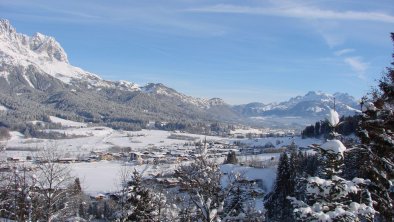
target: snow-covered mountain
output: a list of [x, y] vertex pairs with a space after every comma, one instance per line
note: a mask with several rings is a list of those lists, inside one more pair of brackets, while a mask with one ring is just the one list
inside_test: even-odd
[[[37, 70], [54, 77], [65, 83], [69, 83], [75, 80], [82, 80], [95, 82], [101, 80], [98, 76], [87, 72], [79, 68], [73, 66], [69, 64], [67, 56], [64, 50], [56, 40], [52, 37], [46, 36], [40, 33], [37, 33], [33, 36], [28, 36], [23, 34], [17, 33], [15, 29], [10, 24], [8, 20], [2, 19], [0, 21], [0, 60], [2, 68], [12, 66], [17, 66], [23, 69], [27, 69], [31, 66], [34, 66]], [[3, 70], [0, 75], [7, 78], [10, 73]], [[28, 77], [24, 76], [28, 82], [29, 81]]]
[[102, 79], [97, 75], [76, 67], [69, 63], [66, 52], [54, 38], [38, 33], [32, 36], [17, 33], [8, 20], [0, 19], [0, 107], [5, 111], [1, 111], [0, 115], [6, 114], [6, 118], [11, 118], [9, 122], [15, 121], [15, 118], [27, 120], [38, 120], [50, 115], [56, 115], [74, 119], [120, 125], [125, 124], [140, 124], [151, 121], [184, 122], [193, 121], [197, 122], [202, 121], [233, 121], [242, 122], [248, 117], [301, 117], [307, 120], [324, 119], [329, 108], [333, 108], [335, 97], [336, 101], [336, 109], [343, 115], [353, 115], [357, 110], [357, 104], [353, 97], [346, 94], [337, 93], [333, 95], [317, 92], [310, 92], [303, 96], [298, 96], [285, 102], [268, 104], [256, 103], [234, 106], [227, 105], [221, 98], [204, 99], [192, 97], [181, 93], [160, 83], [152, 83], [142, 86], [126, 81], [110, 81]]
[[[151, 83], [141, 87], [134, 83], [126, 81], [107, 81], [94, 74], [74, 66], [69, 63], [66, 52], [54, 38], [37, 33], [31, 37], [17, 32], [8, 20], [0, 19], [0, 106], [7, 108], [8, 113], [15, 112], [15, 116], [23, 114], [27, 119], [50, 113], [61, 115], [74, 116], [73, 118], [82, 118], [88, 121], [124, 121], [128, 122], [157, 120], [170, 121], [192, 120], [197, 121], [202, 120], [231, 119], [240, 117], [229, 106], [219, 99], [201, 99], [185, 95], [162, 84]], [[222, 117], [221, 112], [226, 112], [228, 116]], [[20, 104], [27, 104], [28, 109]], [[33, 115], [32, 110], [36, 110]]]
[[323, 120], [328, 113], [329, 109], [333, 109], [335, 103], [335, 109], [342, 115], [353, 115], [359, 111], [357, 109], [359, 105], [353, 97], [345, 93], [336, 93], [332, 95], [330, 94], [319, 92], [311, 91], [303, 96], [299, 96], [292, 98], [287, 101], [279, 103], [264, 104], [262, 103], [252, 103], [244, 105], [235, 106], [234, 109], [241, 114], [249, 117], [264, 116], [309, 117], [321, 117]]

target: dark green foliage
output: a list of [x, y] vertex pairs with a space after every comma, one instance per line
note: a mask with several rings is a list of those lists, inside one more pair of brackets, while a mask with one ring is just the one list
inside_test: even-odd
[[10, 134], [8, 129], [4, 127], [1, 127], [0, 125], [0, 142], [1, 140], [5, 140], [9, 138], [10, 138]]
[[319, 165], [319, 161], [316, 155], [310, 155], [300, 152], [290, 152], [290, 159], [287, 154], [282, 154], [279, 161], [276, 180], [273, 191], [267, 195], [265, 205], [267, 211], [266, 216], [269, 221], [295, 221], [293, 214], [293, 208], [290, 202], [287, 198], [287, 196], [293, 196], [301, 200], [305, 200], [306, 198], [305, 192], [306, 188], [306, 182], [305, 177], [317, 175], [317, 169]]
[[161, 130], [166, 130], [170, 131], [177, 130], [185, 130], [187, 126], [186, 125], [185, 123], [181, 123], [177, 122], [173, 123], [168, 123], [164, 124], [160, 122], [155, 122], [155, 128]]
[[[361, 105], [364, 107], [360, 128], [358, 135], [360, 137], [362, 144], [360, 147], [366, 155], [361, 155], [357, 162], [365, 161], [368, 165], [362, 168], [361, 174], [366, 175], [372, 182], [369, 188], [372, 194], [372, 198], [375, 202], [375, 208], [380, 212], [380, 216], [383, 221], [392, 221], [394, 217], [394, 190], [393, 186], [394, 180], [394, 112], [393, 114], [394, 105], [394, 60], [379, 81], [378, 88], [374, 89], [369, 98], [364, 97]], [[394, 32], [391, 36], [394, 44]]]
[[227, 216], [234, 217], [238, 216], [241, 213], [245, 213], [244, 211], [244, 207], [243, 205], [246, 200], [246, 195], [239, 185], [229, 193], [225, 203], [225, 212], [227, 212]]
[[[368, 182], [358, 178], [351, 181], [341, 178], [342, 170], [344, 163], [343, 148], [343, 144], [338, 140], [339, 136], [336, 132], [336, 127], [339, 124], [333, 123], [328, 138], [329, 140], [321, 146], [316, 146], [315, 149], [319, 156], [319, 168], [317, 177], [310, 177], [300, 182], [306, 184], [306, 189], [304, 188], [306, 195], [299, 197], [288, 197], [294, 207], [294, 214], [298, 221], [317, 221], [324, 217], [329, 217], [334, 221], [370, 221], [374, 218], [375, 212], [372, 206], [372, 200], [369, 192], [365, 188]], [[340, 207], [345, 213], [341, 214], [332, 214], [332, 212], [337, 211]], [[360, 208], [354, 209], [353, 205], [360, 206]], [[352, 186], [354, 186], [353, 190], [348, 189]]]
[[356, 177], [363, 178], [367, 178], [367, 174], [368, 168], [370, 168], [372, 165], [371, 159], [369, 158], [369, 154], [368, 150], [363, 148], [359, 146], [358, 146], [349, 150], [345, 153], [344, 160], [345, 166], [343, 170], [343, 177], [346, 179], [350, 180]]
[[[322, 137], [327, 138], [330, 132], [330, 128], [329, 124], [327, 120], [323, 121], [320, 121], [315, 123], [315, 125], [311, 125], [306, 127], [302, 132], [302, 137], [305, 138], [318, 138]], [[361, 118], [359, 114], [354, 116], [349, 116], [345, 117], [343, 116], [340, 118], [341, 124], [336, 127], [336, 132], [342, 135], [347, 136], [356, 133], [357, 129], [359, 126], [359, 122]]]
[[271, 221], [294, 221], [293, 217], [292, 208], [289, 200], [287, 200], [287, 196], [290, 196], [294, 194], [294, 181], [292, 181], [292, 174], [289, 161], [288, 155], [284, 152], [280, 157], [277, 171], [277, 175], [273, 191], [269, 194], [268, 194], [266, 199], [265, 206], [267, 212], [266, 217]]
[[321, 122], [316, 122], [314, 128], [314, 133], [315, 137], [319, 137], [317, 136], [321, 135]]
[[[166, 122], [157, 129], [174, 130], [185, 130], [190, 131], [197, 130], [204, 133], [220, 131], [221, 126], [210, 123], [215, 122], [223, 123], [240, 119], [238, 115], [229, 106], [225, 105], [206, 108], [189, 101], [189, 98], [161, 84], [151, 84], [152, 91], [148, 90], [135, 91], [121, 90], [116, 87], [100, 88], [89, 86], [84, 81], [74, 80], [71, 85], [65, 84], [59, 80], [37, 70], [25, 70], [10, 66], [2, 67], [9, 72], [7, 81], [0, 77], [0, 105], [7, 107], [7, 112], [0, 112], [1, 123], [10, 127], [15, 127], [28, 121], [37, 120], [44, 120], [49, 116], [56, 116], [75, 121], [97, 123], [118, 129], [131, 130], [139, 130], [147, 127], [149, 121]], [[21, 75], [32, 81], [34, 87], [30, 86]], [[161, 94], [156, 91], [168, 91], [168, 95]], [[46, 85], [50, 87], [43, 88], [39, 85]], [[205, 126], [198, 126], [201, 122]]]
[[238, 163], [238, 159], [237, 159], [235, 151], [232, 151], [228, 153], [227, 156], [227, 157], [224, 163], [227, 164], [236, 164]]
[[152, 195], [149, 189], [145, 188], [142, 182], [142, 178], [140, 174], [135, 170], [133, 173], [132, 180], [128, 183], [129, 189], [129, 197], [127, 201], [131, 208], [131, 214], [128, 215], [126, 221], [153, 221], [153, 211], [155, 210], [152, 204]]
[[307, 126], [302, 132], [302, 138], [315, 137], [315, 126], [313, 125], [309, 125], [311, 126]]

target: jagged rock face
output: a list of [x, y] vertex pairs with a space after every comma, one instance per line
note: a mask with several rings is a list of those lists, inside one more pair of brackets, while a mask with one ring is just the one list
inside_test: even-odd
[[7, 44], [9, 45], [8, 49], [13, 51], [16, 54], [27, 56], [31, 56], [33, 54], [41, 60], [53, 61], [56, 60], [60, 62], [68, 63], [67, 55], [64, 50], [56, 40], [52, 37], [46, 36], [40, 33], [36, 33], [34, 36], [30, 37], [26, 35], [22, 34], [16, 32], [16, 29], [11, 26], [8, 20], [0, 19], [0, 36], [2, 43], [6, 43], [3, 46]]
[[49, 55], [47, 56], [51, 60], [55, 60], [55, 59], [61, 62], [65, 62], [68, 63], [68, 59], [66, 54], [64, 50], [60, 45], [54, 38], [46, 36], [40, 33], [36, 33], [36, 35], [31, 38], [30, 39], [30, 43], [29, 45], [31, 50], [39, 54]]

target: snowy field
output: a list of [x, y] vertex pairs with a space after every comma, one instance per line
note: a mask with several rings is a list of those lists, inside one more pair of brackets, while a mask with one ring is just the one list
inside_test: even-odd
[[5, 106], [1, 105], [0, 106], [0, 111], [7, 111], [8, 110]]
[[[25, 138], [20, 132], [11, 132], [11, 137], [6, 145], [6, 150], [1, 156], [1, 160], [5, 160], [8, 157], [19, 157], [22, 161], [28, 156], [34, 156], [36, 151], [44, 147], [53, 146], [60, 148], [65, 157], [76, 157], [80, 155], [89, 155], [91, 151], [108, 151], [108, 149], [116, 147], [121, 148], [130, 148], [132, 151], [141, 152], [157, 150], [161, 154], [166, 153], [195, 151], [196, 146], [183, 146], [187, 143], [207, 140], [217, 144], [212, 150], [208, 149], [208, 154], [211, 152], [216, 152], [218, 145], [225, 153], [221, 156], [217, 156], [215, 160], [218, 163], [223, 163], [224, 157], [227, 153], [226, 148], [235, 149], [231, 145], [235, 143], [241, 143], [243, 147], [260, 147], [264, 146], [268, 143], [272, 144], [277, 148], [289, 145], [293, 142], [302, 148], [314, 143], [321, 144], [322, 141], [315, 139], [302, 139], [299, 137], [273, 137], [249, 139], [239, 139], [200, 135], [184, 133], [155, 130], [127, 131], [114, 130], [106, 127], [89, 127], [84, 123], [79, 123], [62, 119], [55, 117], [51, 117], [51, 121], [59, 123], [67, 128], [55, 130], [45, 130], [48, 132], [54, 131], [75, 138], [54, 140], [31, 138]], [[135, 169], [141, 173], [144, 177], [151, 178], [159, 174], [164, 174], [171, 173], [181, 164], [187, 164], [187, 162], [162, 163], [159, 165], [148, 164], [138, 165], [129, 162], [125, 163], [120, 161], [99, 161], [97, 162], [83, 162], [70, 164], [73, 174], [81, 179], [85, 191], [91, 194], [104, 193], [114, 191], [119, 189], [119, 174], [122, 168], [127, 168], [132, 171]], [[252, 168], [243, 166], [227, 165], [222, 165], [222, 171], [228, 173], [231, 171], [242, 173], [247, 179], [261, 179], [264, 183], [265, 189], [270, 189], [275, 178], [276, 172], [275, 166], [268, 164], [266, 168]], [[258, 161], [278, 161], [280, 153], [264, 153], [257, 155], [238, 155], [239, 162]], [[237, 133], [244, 132], [242, 130]]]
[[[179, 164], [172, 164], [152, 165], [142, 164], [144, 165], [125, 164], [120, 162], [100, 161], [101, 162], [85, 163], [75, 163], [71, 165], [72, 169], [73, 175], [80, 178], [84, 191], [92, 195], [120, 190], [120, 176], [122, 168], [128, 170], [133, 173], [134, 169], [141, 173], [142, 176], [146, 178], [151, 178], [159, 174], [166, 174], [173, 173], [176, 168], [179, 167]], [[221, 166], [221, 171], [226, 174], [233, 173], [237, 173], [237, 172], [245, 178], [251, 180], [260, 179], [264, 182], [264, 186], [270, 191], [276, 176], [276, 168], [255, 168], [239, 166], [230, 164], [226, 164]]]
[[52, 116], [50, 116], [50, 119], [52, 123], [58, 123], [65, 127], [86, 127], [87, 125], [86, 123], [82, 123], [73, 121], [67, 120]]
[[[144, 151], [155, 146], [165, 149], [174, 149], [189, 141], [177, 139], [172, 139], [168, 138], [173, 132], [154, 130], [144, 130], [135, 132], [123, 131], [119, 131], [104, 127], [87, 127], [85, 128], [69, 128], [61, 130], [45, 130], [48, 131], [55, 131], [70, 136], [76, 136], [76, 138], [68, 139], [60, 139], [56, 140], [29, 138], [24, 138], [23, 135], [17, 132], [12, 132], [12, 137], [7, 143], [6, 149], [7, 147], [6, 155], [10, 154], [24, 157], [31, 154], [31, 151], [39, 149], [43, 147], [52, 146], [60, 147], [67, 156], [76, 156], [90, 153], [92, 151], [106, 151], [110, 148], [115, 147], [125, 148], [128, 147], [135, 151]], [[205, 140], [205, 136], [185, 133], [178, 133], [175, 135], [180, 135], [193, 137], [197, 141]], [[226, 142], [226, 140], [220, 137], [216, 137], [206, 136], [207, 140], [219, 141]], [[19, 150], [19, 152], [15, 152], [15, 150]]]
[[276, 169], [274, 168], [253, 168], [230, 164], [225, 164], [221, 166], [221, 171], [226, 174], [234, 173], [238, 173], [243, 177], [246, 179], [251, 180], [261, 179], [263, 181], [264, 185], [268, 192], [272, 190], [271, 189], [275, 180], [276, 176]]
[[77, 163], [71, 164], [72, 172], [73, 176], [79, 177], [84, 190], [86, 192], [93, 195], [100, 193], [104, 193], [109, 192], [116, 191], [120, 189], [120, 185], [121, 171], [126, 169], [130, 172], [137, 170], [143, 177], [147, 178], [151, 178], [159, 174], [164, 174], [173, 173], [176, 168], [179, 164], [146, 165], [148, 164], [139, 165], [135, 165], [131, 163], [126, 163], [111, 161], [99, 161], [101, 162], [83, 163]]
[[276, 147], [274, 148], [279, 148], [281, 147], [290, 145], [293, 141], [299, 147], [305, 147], [305, 148], [312, 144], [320, 144], [323, 142], [319, 139], [311, 138], [302, 139], [302, 138], [298, 136], [299, 137], [268, 137], [264, 138], [248, 139], [244, 139], [238, 140], [245, 144], [252, 147], [255, 146], [263, 146], [267, 144], [268, 143], [270, 143]]

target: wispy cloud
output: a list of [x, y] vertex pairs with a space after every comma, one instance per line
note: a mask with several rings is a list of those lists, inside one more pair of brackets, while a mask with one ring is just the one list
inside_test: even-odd
[[357, 78], [364, 81], [367, 80], [366, 76], [366, 72], [370, 65], [362, 60], [364, 59], [360, 56], [349, 56], [348, 54], [355, 52], [356, 50], [352, 48], [347, 48], [339, 50], [338, 50], [333, 53], [338, 57], [340, 57], [342, 61], [350, 67], [356, 74]]
[[195, 12], [210, 13], [226, 13], [249, 14], [265, 15], [298, 18], [313, 19], [345, 20], [368, 21], [383, 22], [390, 23], [394, 23], [394, 16], [392, 15], [380, 12], [347, 11], [338, 11], [323, 9], [316, 7], [296, 5], [292, 6], [278, 7], [255, 7], [223, 4], [208, 6], [204, 7], [188, 9], [187, 11]]
[[351, 53], [355, 51], [356, 50], [351, 48], [348, 48], [340, 50], [334, 52], [334, 53], [336, 56], [340, 56]]
[[352, 69], [354, 71], [357, 73], [357, 77], [363, 80], [367, 79], [366, 78], [365, 75], [366, 70], [368, 69], [369, 65], [368, 63], [363, 62], [361, 57], [346, 57], [344, 60], [344, 62], [348, 64]]
[[21, 0], [5, 0], [0, 3], [0, 9], [3, 7], [10, 7], [18, 10], [3, 13], [10, 17], [18, 18], [24, 20], [51, 21], [70, 23], [112, 24], [117, 25], [124, 24], [146, 30], [160, 32], [169, 32], [184, 35], [220, 36], [226, 34], [228, 31], [226, 27], [214, 24], [210, 22], [201, 21], [185, 14], [179, 8], [182, 6], [170, 4], [163, 6], [152, 5], [148, 3], [143, 3], [137, 4], [131, 1], [125, 4], [115, 4], [119, 1], [111, 2], [98, 2], [90, 0], [86, 1], [70, 0], [70, 2], [76, 4], [66, 4], [62, 2], [49, 2], [46, 0], [39, 0], [32, 2]]
[[325, 30], [322, 29], [324, 28], [319, 28], [317, 32], [321, 35], [324, 40], [329, 47], [332, 48], [336, 47], [344, 43], [345, 42], [345, 38], [339, 34], [337, 33]]

